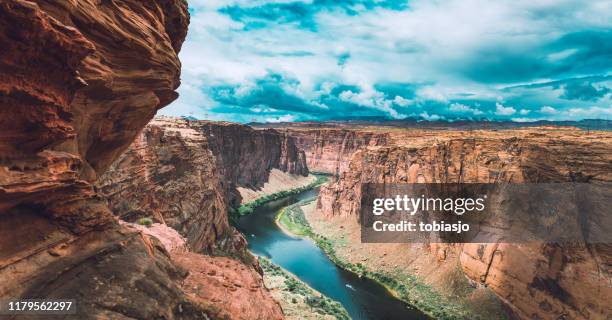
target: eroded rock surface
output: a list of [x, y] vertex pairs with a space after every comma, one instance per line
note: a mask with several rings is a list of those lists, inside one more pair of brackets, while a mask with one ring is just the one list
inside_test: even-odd
[[337, 174], [347, 169], [350, 161], [354, 153], [369, 146], [386, 145], [391, 138], [389, 134], [385, 133], [333, 128], [326, 128], [318, 130], [313, 130], [294, 128], [286, 129], [286, 134], [295, 138], [296, 145], [305, 152], [307, 166], [311, 171], [333, 174]]
[[270, 293], [264, 286], [262, 276], [251, 268], [236, 260], [226, 257], [206, 257], [193, 253], [173, 254], [173, 258], [177, 265], [191, 271], [182, 283], [183, 290], [188, 293], [193, 300], [200, 304], [212, 306], [210, 316], [219, 319], [261, 319], [269, 320], [285, 319], [280, 305], [270, 297]]
[[245, 254], [246, 242], [234, 228], [229, 226], [227, 213], [230, 207], [237, 207], [242, 199], [237, 188], [257, 191], [268, 181], [273, 170], [301, 177], [309, 175], [303, 152], [297, 148], [292, 138], [273, 130], [255, 130], [247, 126], [233, 123], [202, 121], [189, 121], [177, 118], [159, 117], [149, 123], [129, 149], [111, 167], [98, 183], [102, 194], [107, 198], [115, 214], [128, 221], [134, 221], [139, 218], [149, 216], [177, 230], [188, 239], [189, 246], [196, 252], [237, 251]]
[[150, 217], [173, 228], [186, 237], [191, 248], [197, 252], [203, 251], [212, 252], [217, 242], [234, 234], [228, 223], [226, 202], [214, 156], [209, 149], [207, 140], [201, 133], [189, 127], [184, 120], [174, 121], [154, 121], [145, 128], [133, 143], [129, 150], [120, 157], [98, 183], [102, 194], [109, 199], [109, 203], [114, 213], [124, 220], [133, 222], [142, 217]]
[[217, 159], [217, 166], [220, 171], [226, 192], [228, 201], [231, 206], [237, 207], [241, 201], [240, 194], [236, 191], [236, 187], [246, 187], [254, 189], [260, 188], [268, 180], [271, 170], [275, 168], [288, 173], [307, 176], [309, 172], [304, 153], [296, 144], [292, 137], [272, 129], [257, 130], [247, 126], [235, 123], [223, 122], [197, 121], [190, 124], [197, 130], [204, 133], [208, 139], [210, 148]]
[[[184, 288], [185, 280], [204, 281], [201, 275], [177, 265], [161, 242], [132, 228], [119, 224], [103, 197], [98, 194], [93, 184], [130, 144], [156, 112], [177, 97], [175, 90], [179, 84], [180, 64], [177, 55], [185, 36], [189, 19], [186, 2], [182, 0], [50, 1], [0, 0], [0, 166], [0, 298], [73, 298], [78, 301], [77, 314], [66, 317], [77, 319], [191, 319], [216, 318], [222, 308], [209, 303]], [[234, 318], [261, 319], [261, 309], [253, 308], [228, 309]], [[255, 292], [261, 304], [275, 304], [264, 287]], [[236, 260], [231, 261], [248, 269], [247, 275], [257, 274]], [[18, 318], [44, 319], [48, 317], [31, 315]], [[193, 258], [205, 261], [212, 257], [197, 255]], [[277, 307], [269, 314], [282, 316]], [[194, 243], [205, 243], [207, 239], [196, 238]]]
[[[355, 153], [347, 170], [343, 172], [335, 183], [322, 187], [317, 206], [319, 214], [330, 218], [344, 217], [348, 223], [357, 223], [361, 194], [361, 182], [388, 183], [413, 183], [500, 182], [523, 183], [548, 182], [582, 182], [599, 183], [612, 181], [612, 136], [607, 132], [587, 132], [574, 129], [536, 128], [495, 132], [462, 132], [469, 137], [457, 137], [457, 133], [438, 134], [435, 140], [426, 138], [410, 140], [390, 146], [365, 148]], [[404, 244], [402, 251], [414, 254], [413, 259], [435, 255], [440, 262], [422, 267], [430, 270], [443, 269], [445, 264], [455, 264], [458, 258], [465, 275], [476, 284], [489, 286], [510, 308], [514, 316], [523, 319], [606, 319], [610, 313], [608, 299], [612, 294], [611, 251], [609, 245], [584, 245], [567, 246], [532, 244], [453, 244], [428, 246]]]

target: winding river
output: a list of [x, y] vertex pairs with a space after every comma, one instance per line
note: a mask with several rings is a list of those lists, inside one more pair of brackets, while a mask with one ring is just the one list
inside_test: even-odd
[[284, 207], [305, 199], [316, 197], [318, 192], [317, 188], [268, 203], [257, 208], [252, 214], [240, 218], [237, 227], [248, 239], [250, 249], [254, 254], [267, 257], [273, 262], [292, 273], [313, 288], [325, 295], [341, 303], [354, 320], [378, 319], [430, 319], [422, 313], [409, 307], [389, 294], [385, 288], [374, 281], [358, 277], [353, 273], [340, 269], [309, 239], [292, 237], [284, 233], [275, 223], [275, 215]]

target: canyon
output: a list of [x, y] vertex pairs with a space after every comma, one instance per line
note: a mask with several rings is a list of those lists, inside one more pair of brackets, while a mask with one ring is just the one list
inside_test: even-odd
[[[612, 178], [612, 135], [607, 131], [588, 132], [577, 129], [557, 127], [543, 127], [506, 130], [449, 130], [360, 128], [351, 133], [345, 128], [302, 128], [294, 125], [285, 129], [294, 135], [306, 154], [317, 158], [308, 160], [313, 169], [336, 174], [336, 181], [321, 188], [316, 208], [312, 207], [307, 215], [316, 232], [345, 245], [337, 245], [338, 254], [349, 262], [365, 264], [372, 270], [385, 270], [392, 274], [398, 267], [416, 275], [425, 283], [452, 298], [454, 282], [448, 283], [449, 276], [457, 278], [455, 265], [460, 265], [460, 277], [466, 277], [474, 287], [491, 289], [502, 302], [510, 316], [521, 319], [605, 319], [611, 313], [606, 299], [612, 294], [610, 260], [612, 252], [607, 244], [577, 244], [572, 246], [547, 244], [436, 244], [374, 244], [360, 243], [359, 214], [362, 183], [512, 183], [587, 182], [597, 184], [609, 183]], [[475, 298], [464, 303], [476, 305], [486, 304], [474, 293]]]
[[[0, 65], [2, 80], [0, 86], [0, 280], [2, 298], [74, 298], [78, 300], [77, 313], [72, 318], [198, 319], [203, 318], [282, 319], [282, 309], [271, 297], [256, 266], [246, 264], [237, 257], [216, 257], [202, 254], [221, 246], [229, 250], [244, 250], [244, 240], [227, 225], [226, 199], [236, 199], [236, 195], [228, 195], [222, 183], [235, 183], [215, 176], [224, 168], [217, 168], [210, 151], [193, 149], [193, 144], [208, 143], [196, 136], [186, 146], [171, 137], [161, 154], [144, 153], [148, 158], [138, 158], [142, 149], [130, 151], [121, 158], [116, 178], [100, 178], [137, 138], [142, 145], [141, 131], [158, 110], [176, 99], [181, 65], [177, 56], [186, 35], [189, 18], [186, 2], [182, 0], [126, 1], [89, 1], [69, 2], [12, 0], [0, 2]], [[169, 245], [181, 237], [169, 231], [148, 233], [118, 218], [140, 215], [138, 210], [145, 210], [165, 227], [168, 222], [184, 234], [186, 245]], [[119, 185], [105, 189], [99, 182], [122, 181], [121, 163], [135, 170], [149, 160], [160, 168], [149, 173], [145, 165], [133, 173], [133, 181], [141, 183], [124, 189]], [[194, 214], [184, 216], [164, 202], [177, 199], [173, 191], [198, 193], [200, 203], [185, 202], [185, 212]], [[288, 156], [274, 158], [267, 165], [303, 173], [304, 167], [287, 160], [296, 150], [284, 149]], [[131, 201], [109, 201], [100, 191], [134, 197]], [[200, 174], [183, 181], [168, 183], [176, 176], [194, 172]], [[156, 129], [144, 130], [152, 140], [164, 144]], [[184, 155], [202, 156], [201, 162], [185, 163]], [[156, 186], [143, 184], [152, 175], [157, 179]], [[44, 319], [43, 315], [23, 315], [22, 319]], [[148, 188], [160, 188], [168, 192], [161, 195]], [[275, 143], [287, 146], [288, 140], [278, 138]], [[250, 182], [256, 184], [259, 177], [252, 176]], [[185, 191], [180, 182], [190, 183]], [[165, 152], [177, 152], [167, 159]], [[254, 299], [238, 299], [248, 294]], [[264, 174], [266, 167], [254, 174]]]
[[[522, 244], [360, 244], [358, 217], [362, 183], [481, 182], [510, 183], [569, 182], [609, 183], [612, 179], [612, 136], [609, 132], [557, 127], [514, 128], [510, 130], [440, 130], [360, 125], [348, 126], [323, 125], [312, 127], [297, 125], [254, 128], [234, 123], [155, 117], [156, 112], [177, 98], [181, 65], [178, 56], [190, 20], [185, 0], [64, 1], [0, 0], [0, 67], [0, 283], [0, 297], [78, 298], [77, 318], [254, 319], [283, 319], [283, 310], [265, 286], [258, 261], [248, 252], [246, 239], [229, 222], [234, 208], [263, 194], [287, 188], [307, 185], [310, 171], [334, 174], [332, 182], [322, 187], [318, 199], [307, 215], [316, 231], [332, 239], [341, 237], [346, 245], [338, 250], [338, 256], [373, 269], [406, 271], [449, 298], [456, 294], [452, 280], [466, 280], [476, 289], [465, 303], [478, 304], [486, 300], [499, 300], [510, 317], [522, 319], [606, 319], [610, 314], [612, 251], [609, 244], [567, 246]], [[152, 220], [149, 228], [135, 223], [144, 218]], [[494, 298], [477, 296], [483, 292], [493, 292]], [[23, 319], [44, 319], [30, 314]]]
[[111, 210], [123, 220], [134, 222], [140, 218], [151, 217], [154, 221], [166, 224], [185, 236], [188, 244], [194, 251], [212, 253], [216, 251], [239, 252], [245, 248], [245, 240], [229, 224], [227, 212], [239, 206], [243, 201], [240, 190], [259, 190], [270, 180], [271, 173], [296, 180], [297, 186], [304, 182], [298, 177], [308, 177], [308, 172], [303, 152], [299, 151], [291, 138], [273, 130], [255, 130], [247, 126], [231, 123], [200, 121], [190, 121], [178, 118], [159, 117], [150, 122], [124, 154], [99, 179], [97, 185], [101, 195], [108, 199]]

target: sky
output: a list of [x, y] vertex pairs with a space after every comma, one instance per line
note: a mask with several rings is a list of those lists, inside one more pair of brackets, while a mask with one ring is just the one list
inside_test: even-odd
[[508, 1], [452, 0], [446, 1], [404, 0], [188, 0], [191, 19], [187, 38], [179, 55], [182, 62], [182, 84], [179, 88], [179, 98], [159, 114], [241, 122], [267, 122], [347, 119], [372, 116], [393, 119], [412, 117], [429, 120], [479, 119], [520, 121], [551, 120], [612, 119], [612, 0], [573, 1], [567, 0], [518, 0]]

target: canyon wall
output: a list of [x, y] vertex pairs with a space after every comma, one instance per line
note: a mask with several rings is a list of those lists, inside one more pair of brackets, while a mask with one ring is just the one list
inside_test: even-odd
[[[220, 297], [237, 290], [225, 277], [190, 271], [182, 256], [172, 257], [163, 244], [135, 229], [118, 223], [104, 198], [95, 191], [94, 183], [126, 149], [156, 112], [177, 97], [175, 90], [179, 86], [180, 64], [177, 54], [185, 37], [189, 20], [186, 1], [181, 0], [51, 1], [1, 0], [0, 6], [0, 179], [0, 298], [74, 298], [78, 299], [77, 314], [66, 318], [102, 318], [179, 319], [222, 318], [236, 313], [247, 318], [282, 318], [282, 311], [262, 285], [259, 275], [252, 286], [239, 292], [256, 294], [259, 300], [255, 303], [246, 299], [238, 306], [229, 305], [185, 286], [185, 281], [217, 283]], [[24, 318], [41, 319], [45, 317], [32, 315]], [[198, 254], [196, 259], [214, 259]], [[243, 265], [232, 270], [248, 269]]]
[[308, 175], [309, 171], [304, 153], [296, 144], [293, 137], [279, 132], [273, 129], [267, 129], [257, 130], [241, 124], [226, 122], [195, 121], [190, 124], [195, 130], [203, 133], [209, 141], [209, 147], [215, 156], [228, 198], [228, 202], [233, 207], [237, 207], [240, 203], [241, 199], [236, 187], [243, 187], [256, 189], [262, 186], [268, 180], [271, 170], [275, 168], [288, 173], [304, 176]]
[[166, 224], [187, 238], [189, 246], [195, 251], [213, 252], [217, 247], [219, 241], [236, 240], [238, 244], [242, 242], [228, 223], [225, 196], [214, 156], [208, 148], [207, 138], [199, 132], [189, 127], [186, 121], [176, 119], [176, 121], [154, 120], [146, 126], [131, 146], [109, 169], [98, 182], [100, 193], [108, 199], [110, 207], [115, 215], [126, 221], [135, 222], [140, 218], [151, 217], [154, 221]]
[[309, 129], [287, 128], [285, 129], [278, 129], [295, 138], [297, 147], [305, 152], [307, 166], [311, 171], [333, 174], [337, 174], [347, 169], [351, 158], [354, 153], [366, 147], [370, 146], [385, 145], [389, 143], [390, 137], [389, 133], [370, 132], [346, 129], [324, 128], [315, 130]]
[[[318, 213], [330, 219], [340, 217], [357, 224], [360, 205], [362, 183], [473, 183], [477, 182], [500, 183], [575, 182], [608, 183], [612, 181], [612, 136], [607, 132], [586, 132], [574, 129], [537, 128], [524, 130], [467, 132], [446, 134], [439, 133], [435, 141], [404, 140], [402, 145], [366, 148], [354, 154], [347, 170], [343, 172], [335, 183], [322, 187], [317, 205]], [[540, 244], [433, 244], [424, 246], [419, 244], [385, 245], [404, 248], [397, 252], [412, 252], [411, 260], [425, 260], [431, 253], [438, 259], [425, 264], [420, 268], [434, 270], [448, 264], [455, 265], [457, 260], [442, 262], [454, 258], [459, 260], [464, 275], [477, 284], [489, 287], [508, 305], [513, 315], [522, 319], [605, 319], [610, 313], [608, 299], [612, 294], [611, 251], [609, 244], [594, 245], [578, 244], [571, 246]]]
[[274, 130], [255, 130], [247, 126], [233, 123], [202, 121], [189, 121], [177, 118], [155, 118], [148, 124], [131, 146], [111, 167], [102, 177], [98, 183], [101, 193], [107, 198], [114, 213], [127, 221], [135, 221], [139, 218], [151, 216], [155, 221], [164, 223], [180, 232], [194, 251], [214, 252], [218, 250], [229, 252], [243, 252], [246, 248], [246, 241], [228, 223], [228, 209], [239, 206], [240, 196], [237, 187], [255, 189], [267, 182], [272, 168], [292, 175], [307, 176], [308, 172], [303, 152], [296, 147], [293, 139]]

